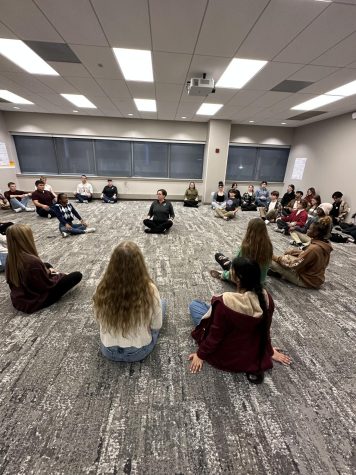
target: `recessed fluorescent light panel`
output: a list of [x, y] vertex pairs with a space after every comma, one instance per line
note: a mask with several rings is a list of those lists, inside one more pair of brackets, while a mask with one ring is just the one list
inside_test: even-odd
[[223, 106], [223, 104], [218, 104], [204, 103], [206, 104], [202, 104], [196, 113], [196, 115], [213, 115], [217, 113]]
[[343, 96], [344, 97], [350, 96], [356, 94], [356, 80], [351, 82], [332, 90], [325, 93], [327, 95]]
[[134, 101], [138, 110], [140, 111], [151, 112], [156, 112], [157, 110], [156, 101], [151, 99], [134, 99]]
[[302, 103], [291, 108], [293, 110], [300, 110], [307, 111], [319, 108], [330, 103], [332, 103], [339, 100], [343, 98], [342, 96], [337, 96], [325, 95], [325, 94], [316, 97], [303, 103]]
[[151, 51], [147, 50], [141, 50], [117, 48], [112, 48], [115, 56], [124, 77], [127, 81], [132, 81], [153, 82], [153, 73], [152, 64]]
[[32, 102], [27, 100], [7, 90], [0, 90], [0, 96], [1, 98], [13, 103], [18, 104], [26, 104], [31, 105], [34, 103]]
[[77, 107], [82, 108], [94, 108], [96, 109], [97, 107], [83, 95], [69, 94], [61, 94], [62, 98], [63, 97], [73, 104]]
[[46, 75], [58, 76], [59, 74], [38, 55], [21, 40], [7, 39], [0, 39], [0, 54], [4, 55], [8, 59], [24, 70], [31, 74]]
[[234, 58], [230, 63], [216, 84], [216, 87], [224, 88], [239, 89], [241, 88], [251, 80], [267, 63], [267, 61], [258, 60], [244, 59]]

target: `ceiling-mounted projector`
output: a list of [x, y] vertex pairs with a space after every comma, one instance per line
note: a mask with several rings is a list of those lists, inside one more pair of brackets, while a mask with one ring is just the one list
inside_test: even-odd
[[196, 96], [206, 96], [210, 94], [215, 92], [214, 84], [214, 80], [211, 78], [206, 78], [206, 77], [205, 73], [202, 78], [191, 78], [191, 80], [187, 82], [187, 91], [189, 95]]

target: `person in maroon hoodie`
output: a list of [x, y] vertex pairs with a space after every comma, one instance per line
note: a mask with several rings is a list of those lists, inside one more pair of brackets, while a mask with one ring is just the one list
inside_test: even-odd
[[297, 204], [297, 209], [292, 211], [290, 215], [284, 216], [277, 218], [276, 225], [277, 223], [277, 228], [273, 229], [277, 232], [282, 233], [289, 235], [290, 231], [294, 231], [296, 227], [303, 227], [308, 219], [308, 214], [307, 210], [308, 204], [307, 200], [303, 200]]
[[290, 364], [290, 358], [271, 346], [270, 329], [274, 307], [274, 303], [270, 294], [260, 285], [260, 268], [256, 262], [244, 257], [236, 257], [232, 263], [232, 275], [237, 285], [237, 292], [226, 292], [221, 295], [212, 297], [211, 306], [203, 302], [194, 299], [189, 308], [193, 322], [196, 326], [191, 335], [199, 345], [197, 352], [190, 355], [190, 372], [195, 373], [201, 370], [204, 361], [221, 370], [236, 372], [246, 372], [249, 380], [254, 383], [261, 383], [263, 379], [263, 372], [273, 367], [272, 358], [284, 364]]

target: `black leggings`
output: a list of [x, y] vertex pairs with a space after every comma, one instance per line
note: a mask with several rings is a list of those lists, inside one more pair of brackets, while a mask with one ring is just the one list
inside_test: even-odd
[[145, 219], [143, 222], [145, 226], [149, 228], [151, 231], [151, 233], [158, 233], [158, 234], [162, 233], [173, 225], [173, 221], [167, 220], [162, 222], [148, 219]]
[[[48, 307], [58, 301], [62, 296], [79, 283], [82, 279], [82, 274], [79, 272], [73, 272], [66, 275], [50, 290], [47, 298], [43, 304], [42, 308]], [[46, 268], [50, 268], [53, 266], [49, 263], [45, 263]]]
[[184, 206], [189, 207], [198, 207], [198, 201], [192, 200], [185, 200], [183, 203]]

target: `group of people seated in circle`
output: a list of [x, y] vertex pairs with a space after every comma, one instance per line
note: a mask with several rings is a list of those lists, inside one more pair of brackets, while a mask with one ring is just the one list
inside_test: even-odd
[[[344, 222], [349, 209], [340, 191], [332, 194], [334, 203], [323, 203], [313, 188], [308, 189], [305, 200], [301, 191], [294, 192], [294, 186], [290, 184], [281, 201], [277, 191], [269, 192], [266, 181], [255, 194], [251, 184], [242, 197], [235, 183], [225, 196], [224, 183], [220, 182], [211, 202], [215, 212], [224, 211], [229, 214], [242, 207], [255, 205], [261, 216], [249, 220], [247, 230], [235, 257], [228, 257], [220, 252], [215, 253], [215, 259], [222, 271], [210, 270], [211, 277], [232, 283], [235, 288], [211, 299], [210, 304], [195, 299], [189, 306], [194, 329], [191, 334], [198, 346], [197, 351], [189, 355], [191, 373], [199, 372], [205, 362], [219, 369], [236, 372], [244, 372], [252, 383], [262, 383], [264, 372], [273, 366], [273, 360], [288, 365], [291, 361], [288, 355], [271, 344], [270, 331], [274, 309], [273, 299], [265, 287], [267, 275], [285, 280], [304, 288], [319, 289], [325, 279], [325, 272], [333, 248], [329, 241], [333, 225], [343, 231], [352, 230], [355, 226]], [[131, 241], [123, 241], [115, 248], [93, 296], [93, 309], [99, 328], [102, 355], [115, 362], [131, 362], [143, 360], [155, 347], [168, 305], [160, 296], [157, 288], [151, 278], [139, 247]], [[30, 314], [54, 304], [66, 293], [81, 282], [81, 272], [62, 273], [40, 259], [30, 226], [26, 224], [0, 223], [0, 233], [7, 240], [6, 259], [0, 262], [6, 273], [12, 304], [18, 310]], [[68, 200], [67, 193], [53, 194], [43, 179], [36, 181], [36, 191], [29, 193], [18, 191], [11, 182], [9, 200], [14, 210], [19, 209], [15, 200], [21, 202], [23, 198], [32, 198], [39, 216], [56, 217], [59, 221], [59, 229], [63, 236], [93, 232]], [[143, 221], [147, 233], [165, 233], [172, 225], [175, 216], [172, 203], [166, 200], [167, 191], [159, 188], [156, 200], [151, 204], [147, 219]], [[275, 256], [268, 231], [270, 222], [276, 222], [276, 230], [292, 237], [294, 246], [280, 256]], [[190, 182], [184, 198], [184, 206], [196, 206], [198, 195], [194, 182]], [[90, 189], [80, 188], [76, 195], [76, 200], [88, 201]], [[42, 203], [41, 195], [50, 193], [51, 204]], [[103, 192], [109, 203], [117, 198], [117, 191], [110, 196]], [[226, 206], [229, 200], [238, 206], [230, 211]], [[231, 220], [232, 215], [217, 215]], [[82, 176], [82, 185], [86, 186], [86, 177]], [[72, 223], [76, 217], [79, 223]]]

